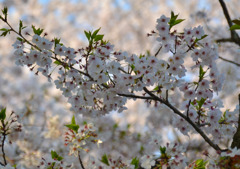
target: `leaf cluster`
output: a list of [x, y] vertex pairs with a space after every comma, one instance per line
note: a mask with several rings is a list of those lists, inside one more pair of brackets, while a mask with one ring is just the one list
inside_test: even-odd
[[72, 119], [71, 124], [64, 125], [67, 127], [72, 130], [76, 133], [78, 133], [79, 125], [76, 124], [75, 118], [73, 115]]
[[239, 30], [240, 28], [240, 19], [236, 19], [231, 21], [236, 25], [232, 25], [230, 28], [230, 30]]
[[179, 14], [175, 15], [173, 11], [171, 11], [171, 17], [169, 22], [167, 23], [170, 25], [169, 30], [174, 26], [184, 21], [186, 19], [177, 19]]

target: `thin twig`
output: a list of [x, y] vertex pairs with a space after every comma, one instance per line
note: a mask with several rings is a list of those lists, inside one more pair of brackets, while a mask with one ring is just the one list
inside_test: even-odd
[[239, 115], [238, 120], [238, 125], [237, 130], [233, 137], [233, 141], [231, 145], [231, 148], [237, 147], [237, 149], [240, 149], [240, 94], [238, 95], [239, 107], [239, 113], [238, 111]]
[[82, 161], [80, 156], [80, 152], [78, 150], [78, 157], [80, 164], [82, 168], [82, 169], [86, 169], [85, 168]]
[[[229, 14], [228, 10], [224, 1], [225, 0], [219, 0], [221, 6], [225, 17], [228, 23], [229, 27], [230, 28], [233, 24], [231, 20], [231, 18]], [[231, 38], [229, 38], [233, 40], [231, 41], [239, 45], [240, 47], [240, 39], [238, 35], [235, 30], [230, 30], [231, 32]]]
[[168, 90], [166, 90], [166, 100], [168, 103]]
[[234, 42], [232, 38], [221, 38], [223, 39], [219, 39], [215, 40], [217, 43], [221, 43]]
[[158, 100], [154, 99], [151, 97], [140, 96], [132, 94], [126, 94], [116, 93], [120, 96], [122, 96], [126, 97], [139, 99], [150, 100], [156, 100], [156, 101]]
[[[187, 111], [187, 116], [189, 119], [189, 112], [191, 101], [191, 99], [190, 99], [188, 104]], [[200, 116], [199, 115], [199, 117], [200, 117]]]
[[162, 46], [160, 46], [160, 47], [156, 53], [155, 52], [155, 57], [158, 55], [162, 48]]
[[2, 145], [2, 150], [4, 163], [3, 163], [5, 167], [7, 164], [6, 157], [4, 147], [4, 145], [7, 133], [6, 135], [7, 130], [6, 132], [6, 127], [4, 121], [2, 121], [3, 133], [2, 134], [3, 136], [2, 143], [1, 147]]
[[225, 61], [233, 64], [239, 67], [240, 67], [240, 64], [230, 60], [224, 58], [220, 56], [219, 57], [219, 58]]

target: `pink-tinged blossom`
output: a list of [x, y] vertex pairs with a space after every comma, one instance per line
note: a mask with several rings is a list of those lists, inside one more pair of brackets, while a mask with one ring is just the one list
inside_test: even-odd
[[210, 83], [207, 79], [203, 79], [203, 80], [199, 82], [199, 88], [202, 89], [209, 89], [209, 85]]
[[54, 50], [55, 54], [59, 55], [60, 56], [64, 56], [65, 54], [66, 47], [63, 45], [62, 46], [59, 44], [57, 44]]
[[193, 31], [193, 36], [194, 36], [198, 39], [202, 39], [200, 38], [204, 35], [204, 31], [202, 26], [198, 26], [198, 27], [193, 28], [192, 33]]
[[24, 47], [24, 43], [22, 41], [16, 40], [14, 44], [11, 46], [15, 47], [13, 48], [17, 50], [18, 49], [23, 49]]
[[111, 61], [113, 62], [109, 62], [108, 65], [107, 63], [108, 73], [113, 74], [117, 74], [121, 71], [119, 69], [121, 66], [119, 62]]
[[161, 17], [157, 19], [157, 23], [160, 24], [168, 24], [168, 23], [170, 20], [170, 18], [169, 18], [164, 15], [161, 16]]
[[162, 136], [158, 135], [153, 135], [151, 138], [150, 142], [148, 143], [150, 144], [154, 144], [158, 146], [160, 146], [162, 144], [163, 140], [162, 141]]
[[[194, 121], [197, 120], [198, 115], [197, 111], [193, 108], [190, 108], [188, 112], [189, 117]], [[185, 109], [186, 111], [185, 112], [185, 116], [187, 114], [187, 110], [189, 109]]]
[[41, 38], [41, 40], [39, 44], [38, 45], [38, 46], [40, 49], [51, 50], [53, 46], [53, 42], [50, 41], [44, 38]]
[[166, 70], [168, 66], [168, 63], [167, 62], [163, 60], [160, 60], [158, 61], [157, 70], [163, 71], [167, 71]]
[[190, 27], [190, 29], [184, 29], [184, 34], [185, 38], [190, 37], [190, 39], [193, 35], [193, 31]]
[[32, 39], [33, 40], [31, 41], [37, 45], [41, 45], [41, 43], [42, 39], [39, 35], [35, 34]]
[[154, 156], [148, 155], [143, 155], [145, 156], [141, 157], [140, 162], [141, 160], [141, 167], [143, 167], [145, 169], [151, 169], [151, 167], [155, 165], [155, 161], [153, 157]]
[[184, 59], [184, 55], [179, 53], [176, 53], [173, 57], [173, 61], [175, 65], [182, 65], [184, 62], [183, 57]]
[[163, 35], [168, 35], [169, 33], [169, 25], [166, 23], [161, 23], [163, 22], [159, 23], [156, 25], [156, 29], [157, 29], [160, 36], [162, 35], [165, 36]]
[[139, 59], [137, 55], [134, 54], [132, 55], [126, 59], [127, 63], [129, 63], [131, 65], [132, 64], [136, 64], [134, 63], [138, 62]]
[[207, 117], [208, 115], [208, 120], [209, 122], [214, 124], [215, 122], [215, 124], [218, 123], [218, 122], [220, 119], [222, 115], [222, 112], [218, 109], [215, 109], [208, 111]]
[[193, 100], [194, 99], [196, 95], [194, 90], [188, 89], [190, 90], [186, 90], [184, 93], [184, 95], [185, 99], [189, 99]]
[[69, 47], [65, 49], [65, 55], [68, 59], [72, 59], [76, 57], [75, 50], [72, 48]]
[[227, 124], [229, 125], [222, 125], [221, 130], [222, 132], [224, 137], [230, 139], [232, 139], [234, 135], [236, 132], [236, 127], [231, 125], [232, 124]]

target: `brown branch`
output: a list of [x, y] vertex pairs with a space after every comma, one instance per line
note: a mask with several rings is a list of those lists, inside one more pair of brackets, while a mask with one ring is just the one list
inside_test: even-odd
[[230, 60], [224, 58], [219, 56], [219, 58], [225, 61], [233, 64], [240, 67], [240, 64]]
[[237, 149], [240, 149], [240, 93], [238, 96], [239, 106], [239, 110], [238, 125], [237, 130], [233, 137], [233, 141], [231, 145], [231, 148], [237, 147]]
[[126, 94], [116, 93], [120, 96], [132, 98], [139, 99], [152, 100], [156, 100], [156, 101], [158, 100], [154, 99], [151, 97], [140, 96], [131, 94]]
[[82, 161], [80, 156], [80, 152], [78, 150], [78, 157], [80, 164], [82, 168], [82, 169], [86, 169], [85, 168]]
[[[229, 28], [233, 25], [231, 19], [231, 18], [229, 14], [228, 10], [224, 1], [225, 0], [219, 0], [219, 2], [221, 6], [225, 17], [228, 23], [229, 27]], [[240, 39], [238, 35], [235, 30], [230, 30], [231, 32], [231, 37], [226, 39], [229, 39], [227, 40], [231, 39], [231, 42], [233, 42], [240, 46]], [[218, 39], [217, 41], [219, 41]]]
[[161, 50], [162, 48], [162, 47], [161, 45], [155, 54], [155, 57], [157, 57], [157, 56]]
[[[6, 166], [7, 164], [5, 152], [4, 148], [5, 140], [7, 135], [7, 131], [5, 122], [3, 121], [1, 121], [2, 125], [3, 134], [2, 132], [3, 137], [1, 147], [2, 147], [3, 159], [4, 161], [3, 166]], [[2, 166], [2, 163], [1, 164]]]
[[215, 43], [221, 43], [234, 42], [232, 38], [223, 38], [221, 39], [214, 40], [217, 42]]
[[168, 102], [167, 101], [163, 99], [158, 97], [151, 92], [145, 87], [143, 88], [146, 93], [150, 95], [153, 99], [158, 101], [164, 104], [168, 107], [176, 114], [180, 116], [188, 122], [202, 137], [209, 145], [217, 151], [224, 151], [226, 150], [222, 150], [218, 145], [213, 143], [203, 131], [188, 117], [182, 113], [176, 108]]

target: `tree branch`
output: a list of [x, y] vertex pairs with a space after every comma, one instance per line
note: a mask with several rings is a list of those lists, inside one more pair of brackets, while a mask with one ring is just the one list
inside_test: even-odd
[[[233, 25], [229, 14], [228, 10], [224, 1], [225, 0], [219, 0], [221, 6], [225, 17], [228, 23], [229, 27], [229, 28]], [[228, 42], [233, 42], [240, 46], [240, 39], [238, 35], [235, 30], [231, 30], [231, 37], [223, 41], [226, 42], [226, 40], [231, 40], [230, 39], [232, 40]], [[221, 38], [220, 40], [222, 40]], [[218, 39], [217, 41], [219, 41]]]
[[240, 93], [238, 96], [239, 106], [239, 110], [238, 125], [237, 130], [233, 137], [233, 141], [231, 145], [231, 148], [237, 147], [237, 149], [240, 149]]
[[82, 168], [82, 169], [86, 169], [85, 168], [82, 161], [80, 156], [80, 152], [78, 150], [78, 157], [80, 164]]
[[219, 58], [225, 61], [233, 64], [240, 67], [240, 64], [230, 60], [224, 58], [219, 56]]
[[140, 96], [132, 94], [122, 94], [118, 93], [119, 96], [127, 97], [139, 99], [152, 100], [157, 100], [155, 99], [154, 99], [151, 97]]
[[153, 99], [158, 101], [164, 104], [168, 107], [176, 114], [180, 116], [184, 119], [198, 132], [209, 145], [217, 151], [226, 151], [221, 149], [220, 148], [217, 144], [214, 144], [202, 130], [188, 117], [183, 114], [177, 109], [175, 107], [165, 100], [158, 97], [151, 92], [145, 87], [143, 88], [146, 93], [150, 95]]

